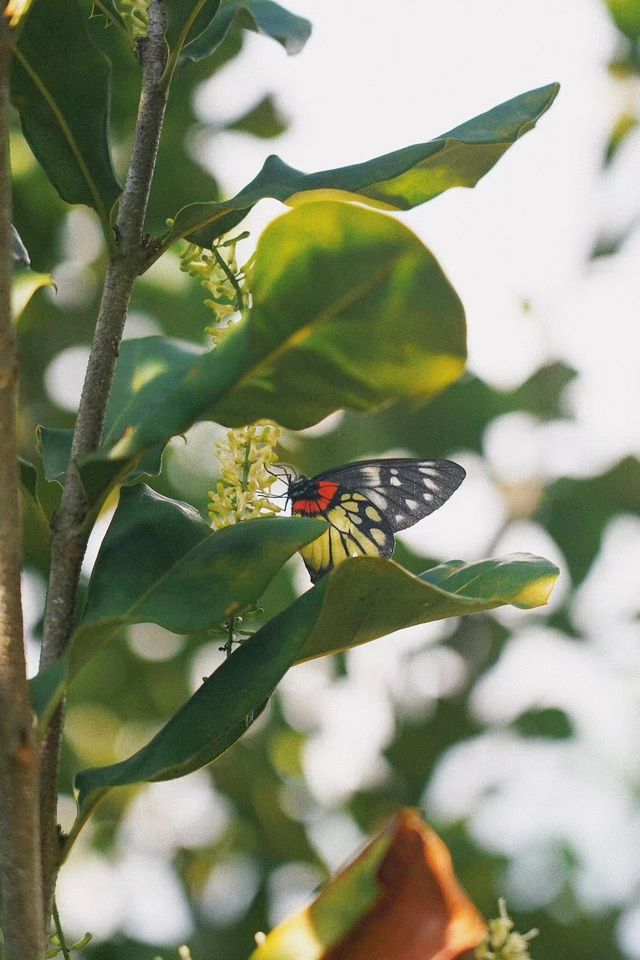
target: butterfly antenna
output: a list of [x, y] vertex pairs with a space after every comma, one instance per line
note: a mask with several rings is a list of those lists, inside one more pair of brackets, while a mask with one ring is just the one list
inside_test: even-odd
[[269, 495], [271, 499], [277, 499], [286, 497], [286, 500], [284, 508], [286, 510], [289, 497], [288, 488], [295, 474], [291, 472], [283, 465], [279, 466], [283, 473], [278, 473], [271, 470], [265, 465], [266, 472], [282, 482], [286, 482], [287, 486], [287, 491], [280, 494], [271, 494]]

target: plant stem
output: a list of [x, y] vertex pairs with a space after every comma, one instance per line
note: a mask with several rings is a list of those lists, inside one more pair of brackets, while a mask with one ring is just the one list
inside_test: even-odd
[[[147, 36], [139, 44], [139, 57], [142, 67], [142, 84], [133, 151], [116, 221], [116, 250], [110, 257], [72, 442], [71, 457], [60, 506], [53, 525], [50, 577], [45, 615], [41, 669], [54, 662], [65, 652], [73, 627], [80, 569], [89, 536], [85, 521], [89, 507], [76, 465], [78, 460], [99, 447], [121, 339], [134, 282], [144, 268], [145, 252], [144, 222], [166, 105], [168, 91], [161, 82], [166, 54], [164, 35], [166, 24], [165, 0], [152, 0], [149, 11]], [[57, 787], [59, 755], [64, 709], [62, 704], [53, 717], [43, 743], [42, 760], [41, 815], [44, 907], [48, 918], [60, 857], [60, 848], [56, 825]]]
[[66, 941], [62, 927], [56, 901], [54, 896], [52, 903], [52, 912], [55, 930], [60, 946], [60, 950], [64, 960], [70, 960], [70, 953]]
[[9, 73], [11, 58], [11, 35], [4, 13], [6, 2], [0, 4], [0, 589], [0, 881], [3, 918], [4, 952], [6, 960], [42, 960], [44, 953], [44, 929], [41, 899], [41, 878], [38, 803], [38, 753], [35, 742], [32, 712], [26, 674], [20, 583], [22, 556], [16, 428], [18, 367], [15, 333], [11, 316], [12, 241], [11, 236], [11, 189], [8, 136], [9, 124]]

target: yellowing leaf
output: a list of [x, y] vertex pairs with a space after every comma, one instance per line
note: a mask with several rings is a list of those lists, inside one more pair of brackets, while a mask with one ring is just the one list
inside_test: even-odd
[[457, 882], [448, 849], [441, 839], [421, 819], [415, 811], [405, 810], [392, 820], [355, 861], [329, 882], [312, 904], [273, 930], [252, 954], [250, 960], [455, 960], [465, 955], [483, 940], [487, 931], [486, 923]]

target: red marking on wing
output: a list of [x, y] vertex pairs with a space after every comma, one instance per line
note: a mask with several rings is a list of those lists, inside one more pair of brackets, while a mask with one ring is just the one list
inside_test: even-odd
[[323, 507], [319, 500], [304, 499], [296, 501], [292, 504], [292, 511], [295, 513], [304, 513], [311, 514], [320, 512]]
[[323, 480], [325, 481], [318, 481], [317, 488], [319, 496], [318, 499], [321, 500], [326, 499], [327, 505], [330, 503], [338, 489], [338, 484], [334, 482]]
[[315, 497], [298, 500], [292, 504], [292, 511], [295, 513], [315, 514], [324, 510], [328, 507], [333, 499], [338, 488], [338, 484], [330, 481], [319, 481], [317, 485]]

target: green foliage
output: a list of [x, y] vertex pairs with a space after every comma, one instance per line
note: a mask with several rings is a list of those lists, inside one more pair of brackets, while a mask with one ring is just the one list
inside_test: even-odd
[[[172, 352], [177, 357], [181, 348], [155, 340], [134, 347], [141, 373], [124, 347], [130, 382], [145, 382], [146, 396], [119, 394], [111, 407], [114, 427], [107, 429], [106, 452], [82, 461], [82, 475], [90, 468], [116, 471], [137, 455], [163, 446], [171, 436], [185, 431], [198, 419], [213, 419], [232, 426], [268, 417], [295, 429], [315, 423], [336, 408], [375, 409], [403, 398], [422, 402], [461, 376], [465, 356], [464, 319], [461, 303], [431, 253], [403, 226], [378, 214], [334, 202], [304, 205], [269, 226], [258, 244], [252, 282], [253, 306], [244, 321], [235, 326], [218, 348], [195, 359], [183, 356], [178, 364], [155, 363], [154, 357]], [[126, 425], [127, 431], [122, 441], [111, 445], [111, 438]], [[125, 400], [124, 412], [113, 409], [118, 397]], [[322, 285], [310, 282], [312, 277], [323, 277]], [[388, 338], [390, 317], [393, 321], [393, 336]]]
[[605, 0], [606, 5], [618, 29], [634, 42], [640, 39], [640, 5], [637, 0]]
[[266, 701], [301, 649], [312, 627], [307, 611], [314, 595], [309, 591], [286, 613], [271, 621], [238, 648], [203, 684], [190, 700], [162, 729], [150, 743], [129, 759], [113, 766], [83, 771], [75, 778], [79, 794], [80, 816], [96, 799], [93, 793], [112, 787], [152, 780], [170, 779], [184, 775], [215, 760], [250, 726], [263, 709]]
[[281, 115], [273, 98], [268, 94], [241, 116], [226, 125], [225, 129], [232, 131], [247, 133], [260, 138], [268, 139], [278, 136], [286, 130], [288, 125], [286, 119]]
[[[545, 603], [558, 570], [541, 558], [521, 557], [468, 565], [455, 562], [426, 573], [420, 582], [390, 561], [362, 558], [343, 563], [239, 647], [144, 749], [120, 764], [81, 772], [76, 779], [81, 810], [95, 801], [93, 792], [144, 780], [173, 779], [213, 761], [251, 725], [287, 668], [294, 662], [320, 656], [373, 640], [401, 627], [486, 610], [509, 602], [524, 607]], [[147, 509], [136, 524], [140, 497], [130, 490], [116, 532], [106, 541], [90, 586], [86, 612], [70, 654], [73, 659], [78, 644], [93, 639], [105, 616], [116, 622], [154, 621], [186, 633], [231, 616], [264, 587], [265, 573], [249, 584], [245, 595], [225, 589], [225, 577], [238, 576], [238, 561], [227, 541], [243, 540], [243, 563], [252, 564], [246, 540], [264, 544], [263, 536], [286, 523], [283, 519], [250, 521], [209, 536], [189, 546], [183, 559], [183, 540], [168, 523], [167, 542], [158, 544], [158, 529]], [[154, 541], [149, 557], [138, 549], [141, 525], [146, 525]], [[299, 544], [314, 539], [308, 532], [303, 542], [301, 535], [282, 545], [279, 562]], [[206, 582], [219, 584], [221, 605], [212, 609]], [[124, 580], [117, 595], [113, 596], [113, 563], [119, 564]], [[128, 567], [122, 542], [134, 543]], [[155, 501], [163, 515], [177, 507]], [[187, 536], [199, 535], [194, 519]], [[185, 532], [186, 518], [173, 517]], [[199, 579], [201, 606], [197, 607]], [[323, 526], [313, 519], [308, 526]]]
[[167, 5], [168, 21], [166, 37], [172, 56], [176, 58], [187, 53], [187, 49], [211, 24], [219, 10], [221, 0], [169, 0]]
[[[149, 263], [168, 253], [135, 287], [133, 309], [156, 320], [163, 334], [123, 342], [99, 451], [76, 464], [91, 507], [86, 523], [93, 523], [111, 490], [121, 486], [119, 502], [81, 600], [69, 655], [35, 678], [31, 687], [42, 733], [69, 683], [70, 721], [93, 707], [118, 724], [161, 727], [153, 738], [126, 760], [102, 766], [83, 753], [82, 738], [69, 737], [62, 778], [67, 791], [78, 769], [79, 826], [111, 787], [182, 776], [216, 760], [218, 783], [239, 811], [234, 850], [258, 856], [265, 872], [292, 857], [314, 860], [303, 826], [280, 802], [284, 782], [300, 775], [301, 732], [290, 729], [274, 696], [264, 731], [236, 743], [259, 716], [289, 667], [302, 661], [342, 652], [405, 627], [460, 617], [447, 642], [480, 671], [496, 655], [507, 633], [488, 612], [507, 603], [527, 609], [545, 603], [558, 570], [544, 559], [526, 555], [468, 563], [413, 556], [400, 544], [399, 555], [419, 576], [388, 560], [347, 560], [319, 584], [296, 597], [285, 562], [325, 528], [316, 520], [277, 518], [244, 522], [214, 533], [185, 499], [202, 504], [214, 465], [185, 492], [162, 460], [167, 441], [205, 419], [230, 427], [269, 417], [296, 432], [335, 411], [347, 410], [342, 429], [317, 440], [286, 434], [292, 461], [314, 473], [331, 463], [405, 446], [417, 456], [447, 455], [459, 448], [480, 451], [484, 430], [497, 415], [517, 410], [556, 419], [572, 370], [553, 362], [512, 391], [498, 391], [476, 377], [463, 377], [466, 349], [464, 312], [457, 294], [432, 254], [408, 229], [389, 217], [348, 202], [406, 211], [456, 186], [473, 187], [549, 108], [558, 92], [556, 83], [527, 92], [435, 138], [350, 167], [305, 174], [271, 155], [256, 178], [229, 201], [219, 199], [215, 182], [188, 150], [197, 128], [193, 105], [198, 85], [240, 50], [243, 29], [274, 39], [290, 55], [303, 49], [311, 24], [269, 0], [169, 0], [168, 64], [164, 77], [174, 88], [146, 229], [164, 236], [149, 242]], [[93, 22], [80, 0], [59, 0], [54, 17], [44, 0], [36, 0], [19, 36], [14, 69], [14, 96], [26, 139], [42, 167], [27, 163], [16, 187], [17, 220], [39, 269], [47, 270], [61, 259], [59, 240], [64, 213], [42, 172], [66, 202], [92, 206], [110, 240], [110, 211], [121, 190], [111, 164], [111, 138], [120, 156], [130, 139], [139, 77], [128, 34], [114, 0], [96, 0]], [[99, 290], [62, 308], [35, 292], [50, 281], [45, 273], [25, 275], [19, 330], [25, 361], [22, 437], [33, 464], [22, 464], [26, 559], [46, 572], [51, 519], [70, 463], [72, 418], [42, 398], [41, 378], [52, 355], [88, 338], [87, 318], [95, 314]], [[272, 223], [260, 238], [242, 318], [218, 347], [203, 353], [200, 293], [180, 286], [166, 264], [171, 243], [185, 237], [207, 245], [240, 222], [261, 198], [275, 198], [297, 208]], [[473, 730], [461, 695], [444, 719], [440, 706], [409, 735], [402, 729], [388, 751], [394, 780], [355, 800], [350, 812], [364, 829], [400, 799], [415, 803], [431, 765], [446, 746]], [[186, 679], [192, 655], [259, 601], [264, 607], [253, 633], [188, 698]], [[185, 637], [176, 659], [150, 665], [124, 644], [127, 627], [154, 623]], [[249, 112], [225, 126], [265, 138], [279, 134], [284, 126], [273, 98], [265, 94]], [[575, 490], [556, 486], [542, 503], [539, 516], [569, 552], [566, 512]], [[582, 554], [569, 565], [586, 573], [607, 521], [625, 501], [620, 496], [587, 532]], [[523, 735], [562, 736], [557, 716], [521, 717]], [[124, 803], [116, 791], [98, 828], [99, 842], [107, 845]], [[252, 931], [264, 925], [264, 890], [245, 924]], [[210, 870], [192, 850], [185, 886]], [[225, 956], [246, 956], [246, 936], [235, 946], [227, 930]], [[427, 757], [398, 759], [414, 736]], [[589, 510], [595, 481], [574, 481]], [[92, 279], [103, 274], [103, 253], [86, 265]], [[32, 448], [32, 426], [40, 418], [39, 452]], [[366, 884], [346, 897], [356, 910]], [[164, 220], [179, 208], [167, 234]]]
[[624, 512], [640, 513], [640, 461], [628, 456], [604, 474], [590, 478], [562, 478], [549, 486], [540, 505], [537, 515], [566, 555], [570, 573], [576, 582], [580, 582], [586, 574], [600, 546], [602, 537], [607, 524], [615, 515]]
[[45, 0], [34, 0], [14, 50], [12, 81], [12, 99], [19, 112], [25, 137], [50, 180], [63, 199], [70, 203], [87, 204], [95, 209], [107, 231], [110, 209], [121, 190], [112, 166], [108, 129], [110, 69], [109, 63], [92, 44], [78, 0], [57, 0], [55, 17]]
[[195, 61], [210, 56], [222, 43], [230, 30], [235, 27], [249, 30], [261, 34], [277, 41], [289, 55], [297, 54], [302, 50], [311, 33], [311, 24], [305, 19], [291, 13], [272, 0], [228, 0], [223, 5], [218, 16], [200, 36], [194, 39], [184, 51], [184, 58]]
[[41, 274], [30, 271], [25, 271], [15, 276], [12, 286], [12, 312], [16, 326], [20, 324], [32, 298], [36, 295], [38, 291], [46, 287], [56, 287], [55, 282], [49, 274]]
[[94, 15], [100, 14], [105, 17], [108, 23], [115, 25], [126, 31], [125, 23], [116, 4], [116, 0], [93, 0], [93, 9]]
[[268, 518], [236, 524], [215, 532], [188, 505], [164, 498], [143, 485], [121, 491], [121, 499], [95, 564], [81, 621], [71, 643], [70, 653], [72, 674], [78, 669], [92, 653], [99, 637], [117, 625], [145, 622], [157, 623], [175, 632], [188, 634], [212, 628], [241, 613], [259, 597], [277, 571], [300, 547], [316, 538], [325, 529], [322, 522], [300, 518]]
[[525, 555], [467, 563], [452, 561], [434, 567], [416, 578], [391, 561], [374, 558], [363, 558], [341, 564], [314, 590], [316, 618], [315, 627], [300, 656], [303, 660], [347, 649], [408, 626], [489, 610], [507, 603], [524, 608], [539, 606], [546, 602], [559, 572], [557, 568], [546, 559]]
[[292, 204], [297, 201], [298, 195], [320, 191], [325, 199], [336, 194], [345, 194], [343, 200], [358, 199], [373, 206], [406, 210], [432, 199], [448, 189], [458, 186], [473, 187], [495, 164], [516, 140], [534, 127], [538, 119], [549, 109], [559, 90], [558, 84], [551, 84], [514, 98], [430, 141], [405, 148], [360, 164], [308, 175], [287, 165], [277, 156], [270, 156], [255, 179], [230, 201], [192, 204], [177, 212], [165, 244], [184, 237], [201, 246], [209, 246], [215, 238], [236, 226], [261, 198], [273, 198]]
[[565, 712], [557, 708], [550, 707], [529, 710], [518, 717], [514, 723], [515, 729], [526, 737], [536, 737], [557, 740], [569, 739], [574, 736], [575, 731], [570, 719]]

